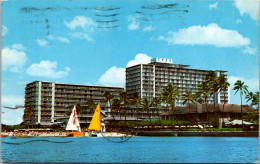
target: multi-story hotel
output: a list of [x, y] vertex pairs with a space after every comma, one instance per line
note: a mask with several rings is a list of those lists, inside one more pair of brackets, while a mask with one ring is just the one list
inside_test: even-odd
[[[25, 107], [30, 107], [34, 109], [31, 116], [26, 115], [25, 121], [32, 123], [53, 123], [63, 119], [67, 120], [72, 110], [74, 104], [83, 104], [87, 102], [91, 97], [96, 103], [101, 101], [101, 106], [103, 111], [108, 112], [109, 108], [108, 103], [104, 102], [104, 98], [103, 93], [109, 91], [113, 96], [118, 97], [121, 92], [123, 92], [124, 88], [118, 87], [95, 86], [89, 85], [64, 84], [59, 83], [38, 81], [34, 81], [34, 82], [27, 84], [25, 90]], [[92, 117], [91, 113], [83, 113], [80, 118], [80, 123], [89, 123]]]
[[[126, 68], [126, 90], [128, 94], [132, 94], [136, 92], [139, 94], [139, 97], [146, 97], [151, 100], [152, 97], [159, 96], [162, 91], [164, 87], [171, 83], [183, 94], [186, 90], [190, 90], [194, 94], [199, 91], [197, 86], [203, 81], [205, 77], [209, 72], [209, 70], [203, 70], [187, 68], [190, 66], [188, 65], [172, 64], [172, 59], [156, 58], [152, 58], [151, 63], [145, 64], [140, 64]], [[221, 91], [220, 93], [216, 93], [216, 97], [215, 102], [218, 103], [224, 103], [224, 92]], [[225, 103], [229, 103], [229, 88], [225, 94]], [[225, 71], [216, 70], [217, 77], [222, 72], [227, 76]], [[208, 98], [208, 103], [214, 103], [213, 96]], [[175, 104], [178, 106], [182, 106], [182, 99]]]
[[[106, 116], [111, 117], [111, 111], [108, 103], [103, 101], [104, 99], [104, 92], [109, 91], [116, 98], [118, 98], [120, 93], [124, 91], [124, 88], [118, 87], [96, 86], [87, 85], [65, 84], [52, 82], [34, 81], [34, 82], [27, 84], [25, 90], [25, 107], [31, 107], [34, 111], [30, 114], [25, 115], [24, 121], [31, 123], [42, 123], [40, 124], [63, 122], [63, 125], [66, 124], [73, 107], [73, 105], [78, 104], [84, 105], [91, 97], [96, 103], [100, 101], [102, 110]], [[140, 98], [146, 97], [151, 100], [154, 97], [160, 95], [164, 87], [171, 83], [183, 94], [186, 90], [190, 90], [194, 94], [199, 91], [197, 86], [201, 83], [209, 72], [209, 70], [190, 69], [188, 65], [172, 64], [172, 59], [157, 58], [153, 58], [149, 64], [140, 64], [126, 68], [126, 91], [128, 95], [138, 92]], [[124, 107], [125, 113], [123, 112], [122, 119], [124, 119], [124, 113], [129, 120], [135, 120], [138, 112], [138, 118], [143, 119], [149, 118], [147, 111], [142, 111], [142, 107], [130, 105], [131, 106]], [[86, 111], [79, 116], [81, 125], [85, 127], [90, 123], [93, 113]], [[220, 93], [216, 93], [215, 103], [224, 103], [224, 95], [222, 91]], [[229, 88], [225, 94], [225, 104], [229, 103]], [[115, 116], [116, 120], [121, 120], [121, 115], [117, 112], [113, 112], [113, 116]], [[158, 115], [150, 111], [149, 114], [151, 118], [158, 118]], [[214, 103], [213, 96], [208, 98], [208, 103]], [[220, 72], [226, 74], [226, 71], [222, 71], [216, 70], [217, 76], [219, 76]], [[161, 106], [159, 113], [165, 112], [165, 108]], [[176, 103], [177, 106], [182, 106], [182, 100]]]

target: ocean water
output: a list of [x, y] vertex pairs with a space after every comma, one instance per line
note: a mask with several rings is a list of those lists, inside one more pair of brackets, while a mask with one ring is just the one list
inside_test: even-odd
[[54, 162], [63, 163], [67, 162], [90, 163], [210, 163], [214, 162], [219, 163], [252, 163], [259, 160], [259, 139], [256, 137], [133, 137], [125, 142], [116, 142], [121, 138], [113, 139], [112, 141], [104, 138], [98, 138], [84, 137], [80, 138], [52, 137], [17, 138], [8, 137], [6, 138], [2, 138], [1, 148], [2, 162]]

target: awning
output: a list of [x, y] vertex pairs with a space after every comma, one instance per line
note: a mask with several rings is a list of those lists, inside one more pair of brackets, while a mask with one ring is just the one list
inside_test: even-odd
[[[234, 125], [242, 125], [242, 120], [235, 120], [231, 121], [231, 124]], [[254, 124], [249, 122], [244, 121], [243, 120], [243, 124], [248, 125]]]

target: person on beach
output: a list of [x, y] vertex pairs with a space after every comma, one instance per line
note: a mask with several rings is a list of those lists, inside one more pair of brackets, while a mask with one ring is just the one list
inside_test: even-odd
[[103, 118], [101, 121], [101, 131], [103, 132], [107, 131], [105, 129], [105, 124]]

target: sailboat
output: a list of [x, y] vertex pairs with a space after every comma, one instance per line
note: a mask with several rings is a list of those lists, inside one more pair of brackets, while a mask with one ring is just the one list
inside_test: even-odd
[[[91, 121], [88, 129], [89, 131], [89, 136], [92, 137], [122, 137], [126, 135], [114, 132], [106, 132], [105, 127], [105, 123], [104, 125], [103, 120], [101, 124], [101, 115], [100, 113], [101, 109], [100, 104], [99, 102], [96, 108]], [[102, 123], [102, 127], [101, 125]]]
[[100, 106], [100, 102], [99, 102], [96, 108], [91, 121], [88, 129], [90, 133], [89, 132], [89, 136], [93, 137], [97, 137], [97, 135], [101, 130], [101, 117], [100, 110], [101, 110]]
[[73, 131], [68, 133], [65, 135], [68, 137], [78, 137], [85, 136], [85, 133], [82, 132], [80, 126], [78, 117], [77, 116], [76, 107], [75, 104], [71, 114], [68, 122], [66, 128], [66, 130], [71, 131]]

